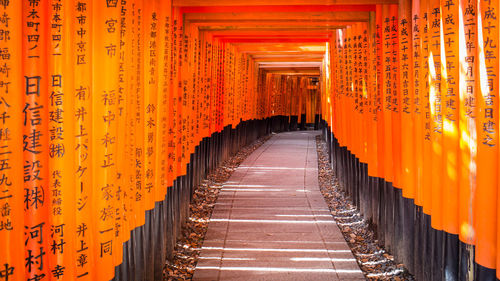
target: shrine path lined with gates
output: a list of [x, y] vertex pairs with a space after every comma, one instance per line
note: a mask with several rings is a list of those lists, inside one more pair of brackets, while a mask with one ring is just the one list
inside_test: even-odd
[[225, 183], [217, 200], [194, 275], [193, 280], [365, 280], [349, 248], [331, 214], [319, 189], [317, 156], [315, 138], [317, 131], [297, 131], [277, 134], [248, 157], [234, 172], [229, 180]]

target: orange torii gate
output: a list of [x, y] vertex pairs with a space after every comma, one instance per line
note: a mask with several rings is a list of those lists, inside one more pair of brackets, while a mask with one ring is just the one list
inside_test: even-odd
[[[379, 231], [379, 237], [390, 251], [422, 280], [465, 279], [485, 280], [494, 276], [497, 260], [497, 185], [498, 154], [497, 150], [498, 120], [496, 113], [498, 52], [496, 45], [497, 19], [490, 14], [498, 9], [498, 3], [458, 1], [400, 1], [399, 5], [377, 5], [376, 14], [369, 22], [370, 26], [360, 29], [356, 24], [337, 31], [329, 66], [337, 79], [329, 79], [334, 91], [323, 91], [323, 119], [327, 126], [327, 134], [332, 143], [333, 161], [343, 184], [367, 218], [386, 231]], [[369, 32], [368, 43], [372, 50], [366, 65], [359, 61], [359, 39]], [[360, 79], [369, 89], [367, 100], [363, 99], [365, 89], [359, 89]], [[360, 75], [367, 66], [375, 77]]]

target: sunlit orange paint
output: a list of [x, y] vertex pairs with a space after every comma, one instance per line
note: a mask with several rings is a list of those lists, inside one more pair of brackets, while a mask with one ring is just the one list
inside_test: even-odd
[[487, 268], [496, 268], [497, 242], [497, 231], [498, 163], [498, 86], [499, 61], [497, 49], [499, 45], [499, 24], [498, 17], [492, 15], [498, 8], [500, 3], [496, 0], [490, 1], [478, 1], [477, 8], [477, 24], [478, 28], [477, 49], [479, 80], [477, 96], [477, 116], [476, 120], [477, 136], [477, 165], [475, 203], [474, 209], [475, 213], [474, 222], [476, 237], [476, 261]]
[[[48, 167], [50, 171], [48, 181], [50, 191], [47, 195], [50, 203], [48, 220], [51, 233], [48, 242], [52, 249], [46, 253], [49, 257], [48, 267], [52, 278], [64, 277], [69, 280], [76, 278], [75, 265], [75, 252], [68, 249], [73, 249], [77, 246], [75, 239], [76, 228], [75, 223], [76, 203], [73, 186], [74, 182], [75, 162], [74, 124], [74, 84], [72, 63], [75, 58], [72, 43], [74, 39], [72, 32], [72, 21], [74, 9], [70, 1], [51, 0], [49, 6], [49, 18], [51, 19], [49, 43], [47, 49], [48, 53], [49, 101], [48, 105], [49, 115], [49, 122], [48, 126], [49, 134]], [[56, 20], [59, 15], [63, 20]], [[65, 269], [61, 272], [61, 268]]]
[[389, 103], [391, 107], [392, 127], [391, 125], [392, 133], [392, 144], [393, 186], [397, 188], [401, 188], [401, 142], [401, 95], [399, 82], [400, 64], [398, 60], [399, 54], [398, 29], [399, 31], [398, 20], [398, 5], [390, 5], [390, 22], [389, 24], [391, 28], [390, 34], [391, 38], [391, 55], [391, 84], [390, 88], [391, 94], [391, 100]]
[[414, 69], [413, 56], [414, 52], [413, 48], [412, 39], [413, 32], [412, 25], [411, 1], [401, 0], [399, 6], [399, 18], [398, 22], [399, 46], [399, 77], [400, 95], [399, 102], [400, 106], [401, 130], [401, 187], [403, 191], [402, 195], [406, 198], [415, 199], [415, 136], [414, 132], [415, 124], [414, 87], [413, 83], [414, 79]]
[[377, 36], [376, 15], [374, 11], [370, 16], [370, 20], [368, 24], [368, 78], [367, 85], [369, 108], [368, 117], [367, 115], [368, 124], [367, 128], [369, 136], [368, 147], [368, 155], [369, 159], [368, 168], [368, 175], [374, 177], [380, 177], [379, 169], [378, 156], [379, 143], [378, 142], [378, 110], [379, 110], [377, 97], [378, 91], [378, 85], [377, 80], [378, 76], [377, 67], [378, 69], [377, 58]]
[[440, 6], [440, 1], [434, 0], [430, 0], [429, 5], [429, 65], [430, 81], [429, 94], [431, 125], [431, 138], [432, 142], [431, 163], [432, 168], [431, 179], [431, 198], [432, 214], [431, 219], [432, 227], [438, 230], [442, 230], [443, 224], [442, 207], [443, 159], [442, 135], [443, 133], [443, 95], [441, 85], [443, 82], [441, 67], [442, 62], [441, 59], [442, 46], [444, 49], [444, 34], [442, 28], [442, 10]]
[[[385, 118], [384, 84], [385, 78], [383, 64], [384, 66], [384, 47], [383, 40], [384, 36], [383, 29], [383, 5], [377, 5], [376, 10], [376, 37], [375, 41], [376, 47], [376, 55], [377, 69], [376, 67], [377, 79], [376, 104], [377, 128], [377, 159], [381, 159], [378, 165], [378, 176], [382, 178], [387, 178], [386, 170], [389, 168], [385, 166], [385, 146]], [[386, 125], [389, 126], [390, 122]]]
[[[0, 49], [10, 51], [10, 60], [3, 63], [11, 70], [10, 75], [4, 72], [0, 74], [0, 79], [4, 84], [0, 89], [0, 98], [3, 102], [0, 106], [0, 113], [5, 114], [11, 118], [4, 119], [0, 128], [1, 132], [0, 143], [2, 150], [2, 156], [0, 160], [3, 164], [0, 172], [0, 176], [4, 179], [0, 184], [0, 191], [2, 195], [0, 206], [2, 210], [10, 210], [10, 212], [3, 211], [0, 220], [0, 247], [2, 251], [0, 258], [0, 263], [5, 271], [4, 275], [10, 274], [9, 278], [13, 280], [20, 280], [25, 279], [25, 237], [21, 234], [24, 232], [25, 220], [24, 208], [23, 169], [24, 164], [23, 157], [23, 126], [18, 122], [23, 119], [22, 113], [25, 105], [23, 101], [25, 80], [21, 75], [12, 75], [22, 73], [22, 63], [25, 59], [23, 49], [24, 37], [22, 31], [24, 21], [22, 17], [23, 8], [21, 1], [12, 1], [9, 6], [0, 6], [0, 13], [12, 15], [8, 24], [4, 22], [0, 24], [2, 30], [10, 32], [10, 39], [0, 41]], [[4, 83], [10, 83], [7, 87]]]
[[388, 5], [383, 5], [382, 8], [382, 73], [383, 76], [382, 81], [382, 110], [384, 114], [383, 117], [384, 121], [384, 154], [382, 158], [384, 161], [384, 178], [389, 182], [394, 182], [394, 174], [393, 139], [392, 135], [393, 131], [392, 108], [392, 93], [393, 95], [392, 87], [394, 86], [392, 68], [392, 50], [393, 52], [391, 41], [392, 34], [391, 33], [391, 17], [395, 15], [391, 11], [391, 7]]
[[424, 113], [422, 105], [424, 102], [424, 98], [423, 85], [425, 85], [424, 71], [422, 46], [423, 42], [424, 25], [424, 20], [422, 17], [421, 10], [422, 6], [420, 2], [416, 1], [412, 1], [412, 10], [410, 20], [412, 32], [412, 69], [413, 81], [411, 82], [412, 86], [413, 98], [411, 101], [413, 108], [414, 149], [414, 171], [413, 183], [414, 187], [415, 204], [419, 206], [423, 206], [423, 172], [424, 164], [423, 160], [424, 154], [423, 150], [424, 136]]
[[456, 26], [459, 21], [459, 5], [450, 5], [445, 1], [441, 1], [443, 22], [442, 31], [444, 35], [444, 42], [441, 51], [441, 71], [442, 79], [441, 83], [443, 119], [443, 130], [442, 134], [443, 140], [443, 173], [442, 177], [443, 193], [443, 227], [445, 231], [454, 234], [458, 234], [458, 212], [459, 208], [458, 201], [458, 187], [459, 171], [458, 164], [460, 161], [458, 150], [459, 150], [459, 110], [458, 105], [460, 104], [459, 97], [459, 58], [457, 55], [459, 52], [459, 46], [451, 42], [459, 42], [459, 33]]
[[[50, 79], [47, 70], [47, 52], [49, 24], [48, 17], [49, 1], [39, 1], [39, 5], [34, 7], [27, 1], [22, 2], [22, 72], [19, 76], [23, 77], [23, 87], [21, 92], [23, 101], [23, 112], [26, 122], [19, 125], [23, 127], [23, 160], [22, 167], [28, 167], [24, 177], [23, 195], [24, 209], [24, 229], [19, 231], [18, 235], [24, 232], [25, 246], [25, 278], [34, 278], [38, 276], [49, 276], [49, 257], [45, 249], [50, 248], [47, 239], [42, 239], [50, 235], [48, 183], [49, 175], [48, 136], [49, 96], [48, 88]], [[39, 16], [40, 25], [30, 27], [26, 24], [30, 19], [30, 13], [34, 13]]]
[[95, 239], [93, 250], [95, 257], [95, 280], [110, 280], [114, 275], [114, 268], [113, 243], [116, 243], [114, 228], [114, 219], [117, 205], [114, 196], [116, 192], [115, 180], [116, 176], [116, 153], [117, 115], [116, 96], [118, 88], [118, 55], [119, 33], [116, 29], [110, 28], [107, 22], [110, 18], [118, 21], [120, 11], [118, 7], [109, 6], [105, 3], [96, 4], [92, 6], [93, 18], [91, 33], [94, 41], [92, 52], [93, 79], [92, 88], [92, 112], [93, 116], [92, 125], [94, 136], [92, 140], [92, 158], [96, 164], [92, 165], [93, 175], [92, 187], [93, 195], [91, 199]]
[[[423, 115], [421, 124], [422, 132], [423, 149], [422, 158], [422, 163], [431, 163], [432, 147], [432, 122], [431, 115], [430, 94], [431, 76], [429, 58], [430, 54], [430, 43], [432, 38], [430, 34], [430, 5], [429, 1], [422, 1], [420, 9], [420, 19], [422, 28], [421, 59], [420, 61], [422, 66], [422, 83], [420, 83], [420, 92], [422, 93], [422, 97], [420, 105], [421, 111]], [[423, 198], [422, 199], [423, 210], [424, 214], [431, 215], [432, 209], [432, 191], [431, 180], [433, 171], [432, 168], [432, 164], [422, 166], [422, 177], [421, 181]]]
[[144, 99], [143, 106], [140, 110], [144, 112], [144, 124], [143, 145], [144, 163], [142, 172], [144, 176], [144, 191], [145, 211], [153, 209], [155, 205], [156, 181], [156, 174], [158, 171], [156, 165], [156, 155], [157, 151], [156, 142], [158, 141], [157, 128], [160, 124], [157, 118], [159, 83], [158, 61], [159, 49], [159, 37], [161, 26], [159, 26], [159, 5], [156, 1], [152, 1], [144, 5], [143, 18], [143, 36], [142, 36], [144, 52], [144, 61], [143, 65], [144, 81], [143, 79], [144, 87], [143, 93]]
[[459, 164], [458, 170], [459, 178], [459, 211], [458, 215], [459, 237], [461, 241], [471, 245], [475, 244], [474, 215], [474, 196], [476, 188], [476, 179], [477, 129], [475, 120], [477, 116], [476, 105], [478, 86], [477, 81], [478, 77], [477, 66], [477, 49], [470, 47], [476, 44], [477, 35], [474, 31], [477, 25], [477, 20], [475, 15], [468, 10], [471, 8], [477, 12], [477, 5], [476, 1], [460, 0], [459, 21], [459, 99]]

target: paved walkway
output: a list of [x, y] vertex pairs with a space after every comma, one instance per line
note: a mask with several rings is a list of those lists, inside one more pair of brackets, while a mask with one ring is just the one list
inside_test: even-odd
[[365, 280], [350, 250], [332, 216], [319, 190], [315, 138], [318, 132], [308, 131], [283, 133], [275, 135], [247, 158], [224, 185], [215, 206], [193, 280]]

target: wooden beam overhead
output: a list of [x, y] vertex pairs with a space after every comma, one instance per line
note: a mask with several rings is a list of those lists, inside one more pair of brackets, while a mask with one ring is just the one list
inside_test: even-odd
[[293, 30], [283, 30], [277, 31], [256, 29], [254, 30], [242, 30], [232, 29], [230, 30], [211, 31], [211, 34], [215, 37], [273, 37], [308, 36], [317, 36], [326, 37], [331, 36], [332, 32], [319, 31], [301, 30], [291, 31]]
[[324, 58], [309, 58], [305, 57], [307, 58], [290, 58], [270, 59], [256, 59], [254, 60], [260, 64], [271, 63], [284, 63], [292, 61], [295, 62], [307, 62], [305, 63], [312, 62], [321, 63], [323, 59]]
[[314, 69], [295, 69], [292, 68], [288, 69], [265, 69], [265, 73], [270, 73], [279, 75], [300, 76], [318, 76], [320, 75], [320, 71], [318, 68]]
[[178, 7], [185, 6], [195, 7], [206, 6], [262, 6], [285, 5], [363, 5], [386, 4], [397, 4], [399, 1], [391, 0], [274, 0], [272, 1], [266, 0], [198, 0], [173, 0], [173, 5]]
[[324, 55], [322, 54], [300, 54], [292, 55], [272, 54], [273, 53], [265, 55], [260, 54], [252, 55], [252, 58], [259, 61], [264, 61], [281, 60], [286, 60], [284, 59], [292, 60], [290, 59], [296, 60], [317, 59], [323, 59]]
[[245, 38], [241, 39], [237, 38], [222, 39], [222, 42], [229, 43], [302, 43], [306, 44], [311, 43], [328, 42], [328, 38], [303, 37], [299, 37], [301, 38]]
[[257, 25], [257, 23], [253, 23], [246, 25], [239, 24], [235, 26], [231, 24], [223, 25], [208, 25], [206, 26], [202, 25], [198, 27], [201, 32], [213, 32], [233, 30], [236, 31], [286, 31], [293, 31], [297, 32], [304, 31], [310, 31], [314, 32], [325, 31], [335, 31], [338, 29], [340, 29], [352, 24], [352, 22], [346, 23], [348, 22], [342, 23], [337, 22], [321, 25], [310, 25], [304, 26], [303, 24], [297, 25], [286, 24], [276, 25]]
[[361, 11], [376, 11], [376, 5], [283, 5], [261, 6], [247, 5], [249, 6], [213, 6], [191, 7], [180, 7], [179, 11], [184, 14], [189, 13], [231, 13], [250, 12], [254, 13], [273, 12], [338, 12]]
[[323, 55], [325, 51], [325, 43], [312, 43], [307, 44], [303, 43], [278, 43], [280, 44], [272, 43], [233, 43], [239, 52], [257, 55], [289, 55], [312, 54], [319, 54]]
[[202, 21], [196, 20], [186, 21], [187, 24], [193, 24], [197, 26], [200, 31], [220, 30], [230, 30], [247, 29], [251, 30], [268, 29], [283, 29], [298, 30], [321, 29], [325, 30], [341, 28], [347, 25], [352, 25], [354, 21], [343, 21], [321, 20], [314, 20], [305, 22], [301, 20], [260, 20], [255, 19], [251, 20], [247, 20], [243, 21], [239, 20], [212, 20]]
[[258, 63], [259, 68], [271, 68], [275, 69], [284, 68], [317, 68], [321, 67], [322, 63], [320, 62], [313, 62], [315, 61], [307, 62], [303, 62], [291, 61], [289, 62], [268, 62]]
[[383, 3], [394, 3], [398, 1], [375, 0], [365, 1], [358, 0], [346, 1], [342, 0], [330, 1], [301, 0], [277, 1], [239, 1], [213, 0], [209, 1], [195, 0], [173, 0], [175, 4], [183, 15], [185, 26], [190, 26], [196, 28], [206, 36], [234, 46], [238, 52], [251, 56], [257, 67], [282, 74], [306, 75], [305, 74], [319, 75], [326, 48], [326, 43], [332, 40], [335, 30], [352, 25], [357, 22], [367, 22], [375, 8], [374, 4]]
[[256, 13], [250, 12], [228, 13], [189, 13], [184, 16], [186, 21], [193, 22], [221, 21], [222, 20], [227, 21], [232, 19], [236, 23], [240, 21], [256, 20], [257, 21], [279, 20], [281, 21], [286, 20], [305, 21], [303, 25], [307, 25], [307, 21], [316, 21], [320, 20], [337, 21], [352, 21], [350, 22], [368, 21], [370, 12], [358, 11], [349, 12], [348, 10], [344, 12], [270, 12]]

